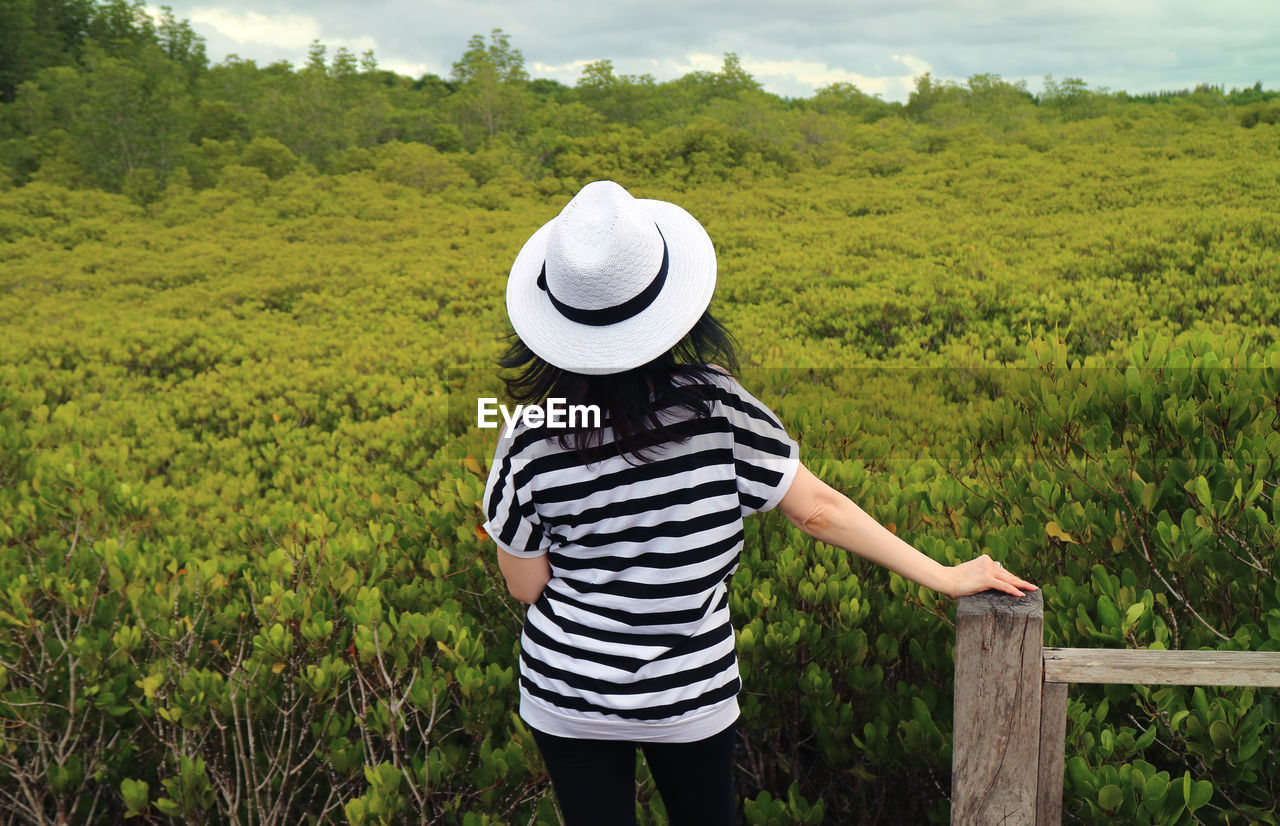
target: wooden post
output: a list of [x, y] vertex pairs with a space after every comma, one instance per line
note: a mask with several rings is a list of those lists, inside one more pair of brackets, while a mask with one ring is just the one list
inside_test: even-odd
[[955, 826], [1035, 826], [1040, 747], [1043, 621], [1043, 600], [1038, 590], [1017, 598], [993, 590], [960, 598], [957, 608], [953, 756], [953, 777], [951, 823]]
[[1040, 729], [1037, 806], [1037, 826], [1060, 826], [1062, 818], [1062, 804], [1064, 788], [1065, 746], [1067, 715], [1068, 683], [1043, 682]]

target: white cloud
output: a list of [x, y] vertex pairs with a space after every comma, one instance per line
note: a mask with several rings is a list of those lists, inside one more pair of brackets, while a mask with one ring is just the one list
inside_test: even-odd
[[312, 41], [321, 36], [321, 26], [314, 17], [291, 14], [269, 16], [255, 11], [235, 12], [217, 8], [199, 8], [192, 12], [191, 19], [194, 24], [209, 26], [224, 36], [239, 43], [263, 45], [292, 50], [306, 49]]
[[[888, 100], [905, 100], [914, 86], [914, 78], [933, 69], [928, 62], [910, 55], [894, 55], [893, 59], [907, 71], [900, 74], [868, 75], [852, 71], [817, 60], [786, 59], [782, 60], [757, 58], [748, 55], [740, 58], [743, 69], [753, 76], [766, 90], [778, 94], [793, 96], [809, 96], [819, 88], [835, 83], [851, 83], [867, 94], [878, 94]], [[673, 76], [695, 71], [718, 71], [723, 63], [723, 57], [704, 53], [687, 54], [683, 63], [668, 62], [664, 67]]]
[[868, 94], [878, 94], [887, 99], [903, 99], [914, 86], [914, 76], [929, 70], [929, 64], [912, 57], [910, 65], [895, 56], [910, 72], [899, 75], [871, 76], [832, 66], [820, 61], [794, 60], [765, 60], [743, 59], [743, 67], [768, 89], [781, 88], [787, 90], [801, 88], [806, 96], [819, 88], [835, 83], [849, 83]]
[[911, 72], [913, 77], [919, 76], [932, 71], [931, 65], [927, 62], [921, 59], [911, 55], [901, 55], [895, 54], [892, 59], [902, 64]]
[[210, 27], [225, 37], [237, 43], [264, 46], [303, 53], [316, 39], [331, 47], [343, 47], [358, 53], [370, 49], [377, 50], [377, 40], [367, 35], [351, 38], [324, 37], [321, 23], [313, 16], [297, 14], [281, 14], [269, 15], [254, 11], [237, 12], [221, 8], [200, 7], [192, 11], [189, 17], [193, 24]]
[[444, 76], [448, 74], [435, 65], [417, 62], [399, 61], [390, 61], [383, 64], [380, 60], [379, 68], [394, 72], [398, 74], [417, 79], [427, 74], [434, 74]]
[[[927, 61], [911, 55], [894, 55], [893, 60], [905, 70], [900, 74], [868, 75], [851, 71], [816, 60], [772, 60], [741, 56], [742, 67], [768, 91], [789, 96], [809, 96], [820, 87], [839, 82], [851, 83], [867, 94], [878, 94], [887, 100], [906, 100], [913, 89], [915, 78], [933, 69]], [[632, 61], [620, 61], [623, 65], [615, 65], [615, 72], [622, 74], [643, 71], [651, 73], [659, 80], [675, 78], [694, 72], [718, 72], [723, 64], [724, 56], [703, 52], [691, 52], [678, 59], [650, 59], [634, 66]], [[577, 83], [584, 67], [594, 61], [583, 59], [558, 64], [534, 61], [529, 66], [531, 76], [554, 79], [571, 86]]]
[[595, 61], [587, 60], [576, 60], [565, 63], [559, 64], [550, 64], [537, 61], [533, 61], [529, 67], [530, 76], [534, 78], [545, 78], [555, 80], [570, 86], [575, 85], [581, 76], [583, 68]]

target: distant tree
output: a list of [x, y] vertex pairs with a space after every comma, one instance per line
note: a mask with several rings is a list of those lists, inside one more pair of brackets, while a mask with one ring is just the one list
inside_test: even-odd
[[598, 60], [587, 64], [584, 68], [575, 87], [579, 101], [589, 106], [610, 121], [630, 125], [637, 125], [653, 116], [660, 107], [671, 103], [660, 99], [656, 82], [651, 75], [616, 75], [611, 60]]
[[52, 143], [41, 163], [74, 164], [99, 187], [119, 192], [132, 171], [149, 168], [161, 179], [177, 165], [194, 126], [184, 70], [154, 44], [140, 50], [134, 61], [112, 57], [92, 43], [85, 49], [83, 68], [57, 67], [43, 71], [33, 83], [24, 84], [18, 91], [20, 129], [36, 136], [58, 130], [66, 134], [66, 141]]
[[250, 110], [250, 101], [255, 95], [262, 79], [267, 70], [259, 67], [251, 60], [243, 59], [236, 55], [230, 55], [219, 63], [210, 67], [208, 71], [201, 79], [197, 92], [200, 99], [208, 101], [225, 101], [238, 112], [245, 114]]
[[105, 54], [115, 57], [130, 58], [136, 56], [145, 46], [157, 44], [158, 40], [156, 27], [143, 0], [100, 0], [94, 6], [88, 22], [87, 35]]
[[660, 125], [678, 125], [703, 112], [715, 101], [733, 100], [739, 101], [748, 96], [761, 93], [761, 86], [742, 66], [739, 58], [734, 52], [725, 53], [721, 68], [716, 72], [694, 71], [674, 80], [665, 82], [656, 90], [661, 104], [653, 114]]
[[525, 69], [522, 51], [511, 46], [510, 37], [500, 29], [493, 29], [490, 35], [490, 41], [487, 47], [482, 35], [476, 33], [468, 42], [467, 51], [453, 65], [453, 80], [464, 85], [484, 78], [490, 75], [500, 82], [511, 83], [527, 82], [529, 78]]
[[329, 74], [336, 78], [353, 78], [359, 73], [359, 64], [354, 54], [344, 47], [338, 47], [329, 68]]
[[326, 59], [327, 47], [319, 40], [315, 38], [310, 45], [308, 51], [308, 59], [304, 70], [322, 74], [327, 72]]
[[929, 71], [915, 79], [915, 90], [910, 94], [904, 113], [916, 120], [923, 120], [930, 109], [942, 103], [956, 101], [964, 96], [964, 91], [953, 81], [947, 80], [938, 82]]
[[412, 83], [414, 91], [425, 91], [432, 100], [446, 98], [455, 92], [458, 84], [447, 81], [435, 74], [426, 73]]
[[493, 29], [487, 47], [483, 36], [476, 34], [469, 40], [467, 50], [453, 65], [452, 80], [459, 86], [454, 102], [460, 125], [470, 145], [475, 146], [501, 132], [518, 132], [532, 102], [522, 53], [511, 46], [510, 37], [500, 29]]
[[0, 102], [12, 102], [18, 85], [33, 78], [40, 70], [54, 66], [75, 64], [87, 33], [94, 6], [92, 0], [3, 0], [0, 4]]
[[190, 80], [194, 81], [208, 69], [208, 62], [204, 39], [197, 35], [187, 20], [179, 21], [174, 18], [172, 10], [169, 6], [162, 6], [157, 32], [158, 41], [167, 56], [185, 69]]
[[1237, 110], [1239, 123], [1246, 128], [1252, 128], [1260, 124], [1267, 124], [1274, 125], [1280, 123], [1280, 101], [1254, 103], [1241, 107]]
[[966, 82], [967, 99], [978, 109], [995, 110], [1003, 110], [1025, 104], [1034, 103], [1034, 97], [1027, 89], [1025, 81], [1008, 82], [997, 74], [981, 73], [971, 76]]
[[248, 118], [233, 105], [225, 100], [200, 100], [196, 111], [194, 128], [191, 137], [194, 143], [206, 138], [218, 141], [237, 141], [241, 142], [249, 140], [250, 134]]
[[415, 81], [392, 74], [397, 81], [383, 83], [388, 108], [387, 140], [428, 143], [446, 152], [463, 146], [462, 135], [455, 123], [455, 116], [449, 99], [453, 94], [453, 84], [433, 74], [426, 74]]
[[429, 192], [436, 192], [451, 188], [463, 187], [471, 184], [471, 180], [466, 172], [435, 149], [419, 143], [404, 143], [393, 141], [373, 151], [374, 175], [380, 180], [393, 182], [409, 187]]
[[865, 93], [854, 84], [847, 82], [834, 82], [816, 90], [813, 96], [804, 102], [805, 107], [826, 114], [840, 112], [870, 122], [886, 116], [893, 111], [891, 105], [878, 97]]
[[906, 113], [914, 119], [940, 126], [949, 127], [969, 122], [979, 125], [987, 132], [1003, 132], [1034, 113], [1035, 98], [1028, 92], [1024, 81], [1011, 82], [1003, 79], [998, 74], [982, 73], [973, 75], [963, 85], [950, 80], [939, 83], [928, 72], [916, 80], [916, 89], [911, 95], [905, 108]]
[[1218, 84], [1202, 83], [1198, 85], [1188, 99], [1192, 102], [1206, 108], [1220, 108], [1227, 105], [1227, 98], [1223, 87]]
[[545, 78], [540, 78], [529, 81], [528, 90], [539, 103], [563, 103], [570, 102], [572, 97], [572, 89], [557, 80]]
[[724, 59], [720, 70], [714, 77], [719, 93], [727, 95], [731, 95], [743, 92], [756, 91], [762, 89], [761, 84], [754, 79], [742, 66], [739, 56], [732, 51], [724, 54]]
[[1066, 78], [1059, 82], [1054, 80], [1053, 75], [1046, 75], [1044, 82], [1044, 90], [1037, 100], [1040, 105], [1065, 120], [1077, 120], [1105, 115], [1114, 103], [1105, 88], [1090, 90], [1086, 82], [1080, 78]]
[[580, 91], [606, 94], [619, 84], [619, 78], [615, 75], [612, 61], [605, 59], [590, 62], [584, 67], [577, 83], [577, 87]]
[[1242, 89], [1233, 88], [1227, 96], [1227, 101], [1230, 105], [1241, 106], [1265, 102], [1280, 98], [1280, 91], [1273, 90], [1269, 91], [1263, 89], [1262, 81], [1257, 81], [1253, 86]]
[[271, 138], [255, 138], [245, 146], [238, 160], [241, 165], [259, 169], [272, 179], [277, 180], [297, 168], [298, 160], [286, 146]]

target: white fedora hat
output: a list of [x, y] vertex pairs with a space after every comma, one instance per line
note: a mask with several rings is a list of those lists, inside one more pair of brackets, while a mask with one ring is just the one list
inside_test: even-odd
[[597, 181], [584, 186], [556, 217], [534, 233], [520, 251], [512, 267], [507, 286], [507, 312], [517, 335], [533, 352], [551, 364], [571, 372], [596, 375], [621, 372], [647, 363], [676, 345], [695, 324], [709, 304], [715, 286], [716, 260], [712, 241], [700, 223], [681, 207], [667, 202], [635, 198], [614, 181]]

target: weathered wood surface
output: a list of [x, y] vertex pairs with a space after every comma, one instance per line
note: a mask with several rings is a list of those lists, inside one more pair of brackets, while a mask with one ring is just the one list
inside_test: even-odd
[[1068, 684], [1045, 682], [1042, 690], [1039, 750], [1037, 806], [1037, 826], [1056, 826], [1061, 823], [1064, 786], [1065, 742], [1067, 714]]
[[952, 795], [951, 823], [957, 826], [1035, 826], [1036, 814], [1041, 712], [1043, 605], [1039, 590], [1019, 598], [993, 591], [960, 598], [957, 608]]
[[1280, 652], [1266, 652], [1047, 648], [1043, 652], [1045, 682], [1053, 683], [1204, 685], [1228, 686], [1280, 687]]

